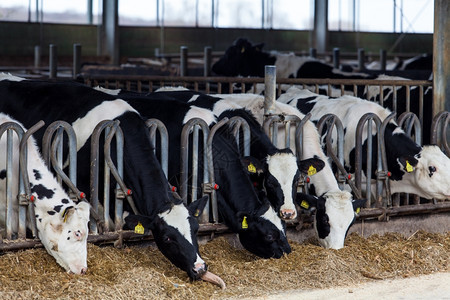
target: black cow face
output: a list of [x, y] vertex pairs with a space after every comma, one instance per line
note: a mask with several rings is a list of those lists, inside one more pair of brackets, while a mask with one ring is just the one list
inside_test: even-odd
[[125, 220], [128, 228], [135, 228], [140, 225], [147, 230], [151, 230], [159, 250], [177, 267], [187, 272], [188, 276], [194, 280], [198, 280], [206, 273], [207, 269], [206, 264], [200, 256], [198, 248], [197, 235], [199, 226], [195, 217], [199, 216], [205, 207], [208, 197], [206, 196], [188, 205], [188, 210], [182, 202], [175, 204], [169, 209], [160, 213], [153, 219], [145, 216], [137, 215], [130, 215]]
[[237, 214], [238, 221], [240, 225], [239, 235], [239, 239], [244, 248], [250, 252], [262, 258], [281, 258], [284, 254], [288, 254], [292, 251], [286, 237], [285, 228], [285, 224], [277, 215], [268, 202], [259, 209], [259, 211], [253, 214], [247, 214], [241, 212]]

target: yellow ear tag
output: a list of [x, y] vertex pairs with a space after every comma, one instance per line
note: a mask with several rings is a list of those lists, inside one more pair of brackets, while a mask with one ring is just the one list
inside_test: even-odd
[[316, 168], [311, 165], [308, 170], [308, 176], [311, 176], [317, 173], [317, 172]]
[[359, 206], [357, 209], [356, 207], [355, 213], [358, 214], [359, 214], [359, 213], [361, 209]]
[[243, 46], [241, 49], [241, 53], [244, 53], [245, 52], [245, 48]]
[[248, 227], [247, 218], [245, 215], [242, 222], [242, 229], [247, 229]]
[[251, 162], [248, 166], [248, 171], [251, 173], [256, 173], [256, 168]]
[[407, 161], [406, 162], [406, 171], [409, 172], [413, 172], [414, 169], [412, 165]]
[[197, 217], [199, 216], [200, 212], [200, 211], [198, 208], [195, 212], [194, 216]]
[[144, 230], [145, 232], [144, 228], [140, 222], [137, 222], [139, 223], [135, 226], [135, 230], [134, 228], [135, 233], [140, 234], [144, 234]]
[[303, 200], [302, 201], [300, 205], [302, 207], [306, 209], [309, 209], [309, 203], [307, 201]]

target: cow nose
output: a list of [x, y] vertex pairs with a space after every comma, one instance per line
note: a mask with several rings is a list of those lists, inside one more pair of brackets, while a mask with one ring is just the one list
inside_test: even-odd
[[87, 272], [87, 268], [85, 267], [83, 267], [80, 272], [81, 275], [85, 275]]
[[204, 274], [202, 273], [206, 272], [206, 264], [204, 263], [199, 263], [195, 264], [195, 265], [193, 269], [194, 273], [199, 274]]
[[281, 210], [280, 213], [280, 217], [285, 220], [289, 220], [293, 219], [296, 215], [296, 211], [291, 209], [287, 209], [285, 210]]

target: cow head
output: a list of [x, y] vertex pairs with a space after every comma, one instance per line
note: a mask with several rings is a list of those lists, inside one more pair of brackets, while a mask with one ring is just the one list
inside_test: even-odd
[[159, 213], [156, 217], [152, 218], [141, 215], [130, 215], [125, 218], [127, 228], [135, 228], [139, 224], [147, 230], [151, 230], [156, 243], [160, 251], [177, 267], [187, 272], [188, 276], [193, 280], [201, 279], [203, 275], [207, 272], [207, 265], [200, 256], [197, 238], [197, 234], [199, 227], [198, 222], [196, 218], [202, 213], [209, 197], [206, 196], [191, 203], [188, 207], [181, 201], [175, 201], [169, 205], [169, 208]]
[[264, 162], [260, 162], [253, 158], [249, 157], [244, 157], [242, 161], [252, 179], [260, 185], [263, 185], [268, 198], [272, 205], [283, 220], [292, 220], [296, 218], [297, 214], [294, 202], [297, 191], [298, 182], [301, 175], [312, 175], [321, 170], [326, 165], [323, 161], [317, 157], [312, 158], [300, 161], [295, 157], [290, 149], [283, 149], [272, 155], [268, 155]]
[[[81, 202], [75, 205], [69, 205], [43, 212], [36, 211], [36, 223], [40, 240], [46, 249], [67, 272], [77, 274], [85, 274], [87, 270], [87, 246], [88, 226], [90, 205], [86, 202]], [[38, 214], [48, 214], [44, 216]], [[35, 201], [43, 201], [39, 199]]]
[[399, 181], [391, 180], [390, 183], [392, 192], [402, 192], [413, 193], [425, 198], [431, 199], [434, 198], [439, 200], [450, 199], [450, 158], [443, 153], [438, 146], [433, 145], [429, 145], [423, 147], [420, 153], [413, 157], [408, 158], [402, 157], [397, 160], [403, 173], [402, 179]]
[[346, 236], [350, 227], [354, 223], [355, 217], [355, 211], [364, 205], [365, 199], [351, 201], [352, 197], [350, 193], [346, 191], [338, 191], [334, 192], [329, 192], [320, 197], [299, 193], [296, 200], [301, 207], [307, 209], [313, 207], [316, 209], [314, 221], [314, 227], [319, 243], [326, 248], [338, 249], [343, 248]]
[[284, 254], [288, 254], [292, 251], [286, 237], [285, 224], [278, 216], [267, 200], [255, 213], [237, 212], [237, 220], [239, 224], [239, 240], [245, 249], [258, 256], [264, 258], [281, 258]]

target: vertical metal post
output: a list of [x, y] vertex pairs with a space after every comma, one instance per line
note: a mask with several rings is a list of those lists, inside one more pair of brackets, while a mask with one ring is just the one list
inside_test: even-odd
[[380, 70], [385, 71], [386, 69], [386, 61], [387, 59], [386, 54], [386, 50], [384, 49], [380, 49]]
[[333, 64], [334, 68], [335, 68], [339, 69], [340, 65], [340, 49], [337, 47], [333, 49]]
[[49, 49], [49, 78], [52, 79], [56, 78], [57, 76], [57, 46], [53, 44], [50, 44]]
[[181, 46], [180, 49], [180, 76], [187, 76], [187, 71], [188, 63], [187, 65], [188, 55], [188, 47], [184, 46]]
[[309, 49], [309, 53], [310, 57], [315, 58], [317, 58], [317, 49], [312, 47]]
[[81, 44], [74, 44], [73, 47], [73, 79], [76, 79], [77, 75], [80, 73], [81, 65]]
[[450, 13], [450, 3], [445, 0], [434, 0], [434, 23], [433, 46], [433, 102], [432, 113], [435, 117], [440, 111], [450, 111], [450, 39], [450, 21], [448, 17]]
[[211, 67], [212, 59], [212, 49], [210, 46], [206, 46], [204, 49], [204, 76], [206, 77], [210, 76]]
[[276, 97], [275, 99], [276, 93], [276, 66], [270, 65], [266, 65], [265, 68], [265, 92], [264, 111], [264, 115], [269, 115], [274, 114], [276, 110], [275, 103]]
[[34, 47], [34, 66], [35, 68], [39, 68], [41, 65], [41, 49], [38, 45]]
[[87, 18], [88, 24], [93, 24], [93, 0], [87, 0]]
[[359, 70], [364, 70], [365, 68], [365, 57], [364, 48], [359, 48], [358, 51], [358, 64]]

